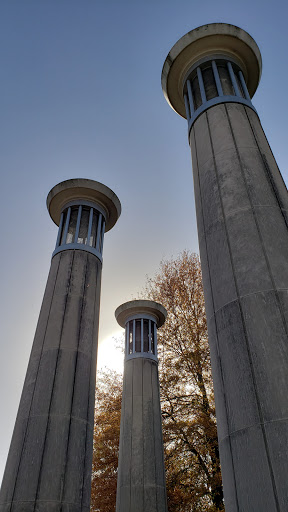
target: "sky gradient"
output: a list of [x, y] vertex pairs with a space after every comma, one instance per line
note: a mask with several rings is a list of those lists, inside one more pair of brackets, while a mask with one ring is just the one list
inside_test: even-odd
[[206, 23], [225, 22], [237, 25], [249, 32], [259, 46], [263, 60], [263, 72], [259, 87], [253, 100], [283, 176], [287, 183], [287, 131], [288, 95], [284, 93], [287, 82], [288, 7], [285, 1], [264, 2], [244, 0], [240, 3], [228, 1], [144, 0], [123, 1], [97, 0], [1, 0], [0, 7], [1, 122], [0, 127], [1, 190], [0, 217], [2, 254], [0, 298], [1, 329], [0, 388], [0, 480], [3, 473], [41, 303], [58, 230], [46, 211], [46, 198], [50, 189], [61, 180], [82, 177], [98, 180], [111, 188], [118, 196], [122, 204], [122, 214], [116, 226], [106, 234], [104, 244], [100, 331], [101, 352], [105, 354], [104, 343], [112, 349], [107, 339], [121, 332], [114, 318], [114, 310], [122, 303], [136, 297], [144, 285], [147, 275], [153, 275], [162, 259], [178, 255], [184, 248], [198, 253], [190, 153], [187, 138], [187, 124], [167, 104], [162, 93], [160, 80], [163, 63], [170, 49], [180, 37], [190, 30]]

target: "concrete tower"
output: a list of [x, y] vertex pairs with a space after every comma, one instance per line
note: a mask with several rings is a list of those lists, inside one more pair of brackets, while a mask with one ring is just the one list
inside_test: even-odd
[[0, 512], [76, 512], [89, 511], [93, 437], [94, 401], [102, 254], [104, 232], [112, 228], [120, 215], [121, 207], [117, 196], [106, 186], [88, 179], [76, 179], [62, 182], [51, 190], [47, 199], [47, 205], [51, 218], [59, 227], [56, 248], [52, 256], [51, 266], [35, 336], [15, 426], [0, 493]]
[[192, 155], [199, 241], [211, 354], [226, 512], [285, 512], [288, 507], [288, 341], [287, 337], [288, 307], [288, 194], [251, 99], [257, 88], [261, 73], [261, 57], [258, 47], [249, 34], [237, 27], [226, 24], [210, 24], [193, 30], [180, 39], [171, 50], [165, 62], [162, 73], [162, 85], [166, 99], [175, 111], [188, 120], [188, 132]]
[[125, 328], [125, 355], [119, 453], [116, 512], [167, 512], [167, 505], [163, 448], [161, 411], [159, 389], [157, 349], [157, 328], [164, 324], [167, 313], [163, 306], [155, 302], [146, 300], [135, 300], [124, 304], [118, 307], [115, 313], [118, 323]]

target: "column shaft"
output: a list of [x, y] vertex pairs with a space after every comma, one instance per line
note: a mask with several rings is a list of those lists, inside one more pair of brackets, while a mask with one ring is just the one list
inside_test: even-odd
[[116, 512], [167, 512], [167, 503], [165, 482], [161, 411], [159, 389], [158, 366], [153, 360], [139, 357], [125, 361], [124, 374], [119, 453], [117, 499]]
[[33, 510], [49, 512], [63, 511], [72, 512], [89, 511], [93, 437], [94, 403], [100, 286], [101, 278], [101, 263], [94, 255], [82, 250], [69, 250], [58, 253], [53, 257], [31, 354], [15, 426], [0, 494], [0, 512], [29, 512]]
[[225, 498], [225, 511], [230, 512], [286, 511], [288, 500], [287, 480], [288, 476], [287, 452], [288, 436], [288, 327], [288, 233], [287, 229], [288, 197], [286, 188], [256, 113], [248, 107], [235, 103], [227, 103], [210, 108], [195, 121], [190, 133], [199, 239], [217, 415], [219, 441]]

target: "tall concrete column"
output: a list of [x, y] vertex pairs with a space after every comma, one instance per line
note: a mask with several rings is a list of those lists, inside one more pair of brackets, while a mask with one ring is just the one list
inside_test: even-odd
[[112, 228], [120, 215], [121, 207], [117, 196], [107, 187], [95, 181], [84, 179], [63, 181], [51, 190], [47, 199], [47, 205], [51, 218], [60, 227], [35, 336], [0, 493], [0, 512], [76, 512], [89, 511], [93, 439], [94, 402], [102, 253], [104, 232]]
[[125, 328], [125, 355], [119, 453], [116, 512], [168, 512], [167, 505], [162, 432], [162, 422], [160, 402], [157, 351], [157, 328], [164, 324], [167, 313], [163, 306], [153, 301], [141, 300], [135, 300], [121, 305], [115, 312], [116, 319], [121, 326]]
[[[257, 113], [250, 99], [256, 91], [261, 73], [261, 56], [255, 41], [240, 28], [224, 24], [210, 24], [193, 30], [180, 39], [171, 50], [165, 62], [162, 73], [162, 85], [166, 98], [174, 110], [188, 121], [188, 132], [192, 155], [198, 230], [215, 395], [219, 442], [226, 512], [283, 512], [288, 510], [288, 337], [288, 197], [286, 188], [264, 133]], [[277, 95], [275, 90], [273, 97], [277, 103]]]

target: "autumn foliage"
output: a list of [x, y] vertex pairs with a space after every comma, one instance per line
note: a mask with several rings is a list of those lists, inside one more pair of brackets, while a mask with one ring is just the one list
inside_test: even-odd
[[122, 390], [122, 376], [110, 370], [106, 371], [97, 375], [97, 388], [95, 414], [94, 437], [94, 453], [92, 469], [91, 512], [115, 512], [117, 479], [118, 456], [120, 428]]
[[[224, 511], [221, 475], [218, 448], [216, 422], [208, 340], [200, 266], [198, 256], [184, 252], [178, 258], [162, 262], [158, 273], [148, 281], [145, 291], [145, 297], [161, 303], [168, 310], [168, 316], [164, 325], [158, 332], [158, 348], [161, 403], [162, 411], [167, 491], [169, 512], [211, 512]], [[117, 467], [117, 453], [119, 438], [121, 387], [120, 377], [109, 373], [98, 387], [95, 434], [95, 457], [93, 465], [92, 498], [92, 512], [115, 512]]]

